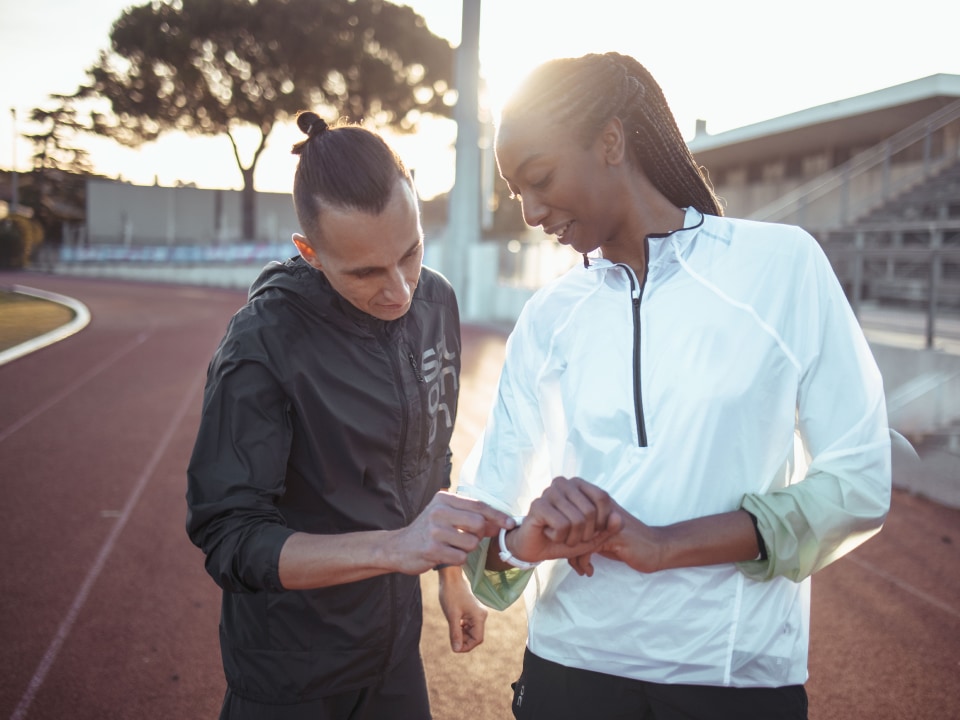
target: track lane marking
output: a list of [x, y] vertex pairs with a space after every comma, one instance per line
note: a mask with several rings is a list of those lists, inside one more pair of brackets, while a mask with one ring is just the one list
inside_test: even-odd
[[923, 601], [955, 617], [960, 618], [960, 611], [940, 600], [922, 591], [910, 584], [883, 570], [869, 563], [852, 556], [853, 555], [847, 555], [846, 560], [879, 577], [893, 584], [906, 592]]
[[201, 376], [192, 383], [150, 458], [137, 480], [117, 521], [105, 541], [39, 664], [10, 720], [23, 720], [67, 638], [94, 585], [114, 548], [118, 539], [168, 446], [201, 389], [206, 376]]
[[60, 341], [78, 332], [86, 327], [92, 318], [87, 306], [78, 300], [60, 294], [19, 285], [14, 285], [11, 290], [15, 293], [35, 297], [65, 306], [74, 312], [74, 317], [69, 322], [55, 329], [0, 352], [0, 365], [5, 364], [42, 348]]
[[153, 331], [151, 330], [146, 332], [142, 332], [130, 343], [86, 372], [58, 393], [0, 432], [0, 442], [2, 442], [33, 420], [67, 397], [95, 377], [119, 360], [124, 356], [144, 343], [151, 335]]

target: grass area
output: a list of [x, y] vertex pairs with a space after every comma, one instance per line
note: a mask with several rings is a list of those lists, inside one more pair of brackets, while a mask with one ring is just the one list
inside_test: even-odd
[[0, 290], [0, 351], [2, 351], [62, 326], [74, 318], [74, 312], [68, 308], [53, 302], [17, 293]]

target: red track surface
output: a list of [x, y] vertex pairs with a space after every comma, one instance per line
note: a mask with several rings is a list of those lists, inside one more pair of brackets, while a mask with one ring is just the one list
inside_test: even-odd
[[[185, 536], [185, 468], [196, 428], [205, 366], [230, 316], [245, 299], [241, 292], [0, 272], [0, 286], [22, 284], [76, 297], [90, 308], [93, 322], [79, 334], [0, 368], [0, 548], [4, 580], [0, 603], [0, 717], [40, 719], [215, 719], [224, 689], [217, 642], [219, 592], [202, 568], [202, 557]], [[960, 719], [960, 512], [898, 492], [885, 530], [859, 550], [820, 573], [813, 584], [810, 716], [814, 720]], [[436, 720], [509, 718], [509, 683], [518, 673], [524, 634], [523, 609], [490, 614], [486, 644], [466, 657], [451, 655], [435, 598], [435, 579], [425, 575], [426, 618], [422, 645]], [[502, 356], [502, 334], [469, 325], [465, 329], [463, 394], [454, 450], [462, 460], [483, 422]]]

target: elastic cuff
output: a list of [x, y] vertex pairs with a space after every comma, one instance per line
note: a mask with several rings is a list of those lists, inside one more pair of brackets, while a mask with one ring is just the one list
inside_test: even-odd
[[752, 521], [760, 554], [754, 561], [766, 561], [768, 558], [767, 548], [763, 537], [759, 530], [757, 517], [752, 513], [745, 511]]

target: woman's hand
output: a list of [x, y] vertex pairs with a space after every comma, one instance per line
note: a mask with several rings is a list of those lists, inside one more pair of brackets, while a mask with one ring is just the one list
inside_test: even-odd
[[576, 557], [593, 552], [620, 531], [622, 520], [616, 504], [604, 490], [580, 478], [557, 477], [538, 499], [533, 502], [526, 517], [520, 527], [506, 534], [507, 548], [514, 557], [527, 562], [537, 562], [549, 559]]
[[474, 597], [459, 566], [449, 566], [439, 570], [439, 603], [448, 623], [451, 650], [456, 653], [467, 653], [483, 643], [487, 611]]
[[594, 569], [590, 557], [595, 554], [624, 563], [638, 572], [649, 573], [655, 572], [663, 567], [663, 544], [665, 539], [661, 528], [654, 527], [647, 525], [626, 511], [614, 502], [616, 512], [622, 519], [622, 526], [619, 532], [608, 539], [594, 551], [569, 558], [569, 564], [578, 574], [592, 576]]

